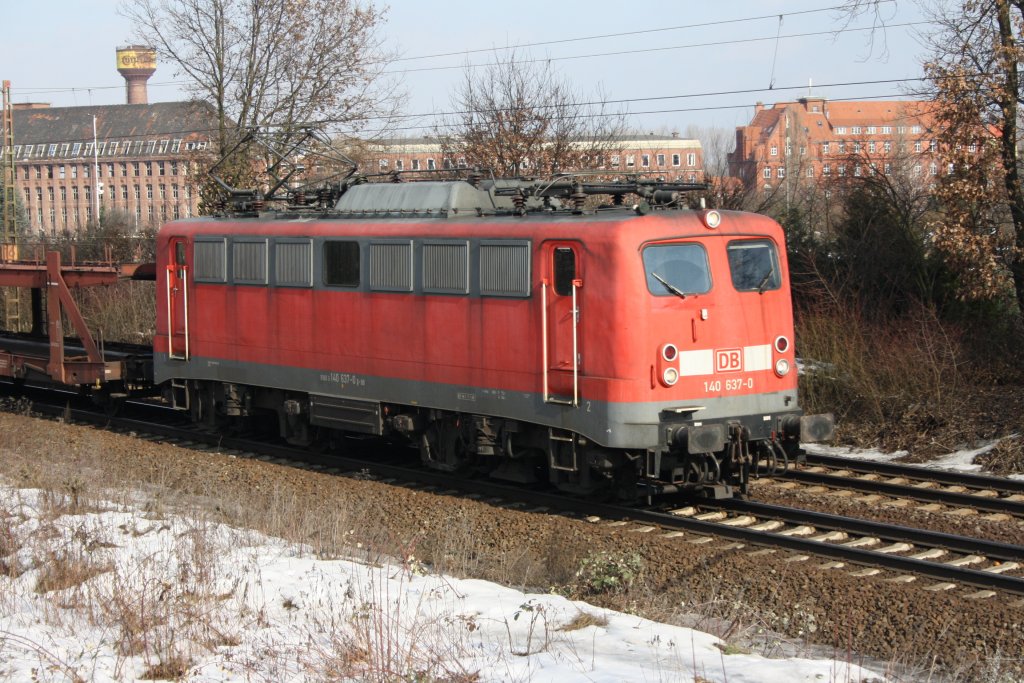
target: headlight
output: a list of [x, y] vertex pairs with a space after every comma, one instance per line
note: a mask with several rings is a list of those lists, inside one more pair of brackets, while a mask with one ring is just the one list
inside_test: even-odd
[[675, 360], [678, 355], [678, 351], [677, 347], [673, 344], [665, 344], [662, 348], [662, 358], [666, 361], [671, 362]]
[[775, 366], [775, 372], [778, 376], [782, 377], [786, 375], [790, 370], [790, 364], [788, 360], [783, 358], [776, 361]]
[[669, 367], [664, 370], [663, 375], [663, 380], [666, 385], [671, 386], [677, 382], [679, 378], [679, 372], [675, 368]]
[[703, 221], [706, 227], [710, 229], [715, 229], [721, 224], [721, 214], [715, 210], [708, 210], [703, 215]]
[[777, 352], [781, 354], [786, 352], [789, 348], [789, 341], [787, 337], [783, 336], [780, 336], [775, 339], [774, 343], [774, 347]]

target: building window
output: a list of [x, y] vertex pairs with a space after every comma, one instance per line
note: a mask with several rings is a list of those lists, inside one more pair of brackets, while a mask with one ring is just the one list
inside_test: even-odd
[[971, 153], [976, 153], [977, 149], [977, 144], [975, 143], [970, 143], [968, 147], [968, 151]]
[[876, 144], [873, 140], [868, 143], [868, 149], [869, 153], [875, 153], [876, 151]]
[[151, 184], [147, 184], [146, 187], [146, 195], [147, 199], [152, 199], [153, 197], [153, 185]]
[[777, 169], [777, 178], [781, 179], [785, 178], [785, 168], [781, 166]]
[[830, 164], [827, 163], [823, 165], [823, 169], [822, 171], [823, 175], [830, 175], [831, 169]]
[[642, 167], [646, 168], [650, 167], [650, 154], [643, 154], [641, 157], [641, 163]]
[[810, 177], [809, 178], [814, 176], [813, 167], [814, 166], [808, 166], [806, 170], [806, 177]]
[[87, 201], [91, 200], [91, 187], [89, 186], [85, 186], [84, 191], [84, 197]]
[[914, 169], [913, 169], [915, 174], [921, 174], [922, 170], [922, 168], [921, 164], [915, 164]]
[[59, 165], [58, 170], [58, 175], [59, 179], [65, 179], [66, 175], [66, 172], [65, 165], [61, 164], [63, 165]]
[[173, 177], [178, 175], [178, 161], [170, 161], [170, 173]]
[[763, 177], [767, 179], [771, 178], [771, 170], [768, 166], [763, 169]]
[[51, 203], [54, 201], [54, 188], [49, 186], [48, 191], [48, 198]]
[[770, 156], [777, 156], [778, 154], [778, 148], [775, 144], [770, 147]]
[[67, 224], [67, 220], [68, 216], [67, 209], [66, 207], [62, 207], [61, 212], [62, 225], [66, 226]]
[[862, 128], [859, 126], [853, 126], [851, 130], [851, 134], [858, 135], [862, 133]]
[[140, 194], [140, 187], [138, 184], [134, 185], [134, 197], [136, 201], [140, 200], [141, 195]]
[[857, 154], [861, 152], [861, 143], [859, 142], [854, 142], [853, 145], [853, 154]]
[[694, 167], [696, 164], [696, 153], [687, 153], [687, 165], [690, 167]]
[[890, 141], [885, 141], [883, 145], [883, 149], [886, 154], [890, 153], [891, 151], [892, 146]]
[[458, 157], [457, 162], [458, 169], [459, 168], [466, 168], [467, 166], [466, 160], [465, 157]]
[[922, 132], [921, 127], [920, 125], [913, 125], [911, 129], [911, 133], [914, 134], [919, 134]]
[[882, 134], [891, 134], [892, 130], [891, 126], [883, 126], [882, 129]]
[[681, 155], [679, 154], [673, 154], [672, 157], [672, 165], [675, 167], [679, 167], [681, 164]]
[[876, 134], [876, 127], [874, 126], [867, 126], [866, 131], [867, 134], [871, 135]]
[[822, 154], [827, 156], [830, 152], [830, 143], [826, 141], [822, 143]]
[[179, 198], [179, 188], [178, 184], [172, 184], [172, 198], [176, 200]]
[[445, 157], [442, 161], [443, 168], [446, 170], [450, 170], [452, 167], [452, 162], [450, 158]]
[[929, 171], [930, 175], [934, 176], [937, 175], [938, 169], [937, 170], [937, 166], [934, 162], [929, 165]]
[[627, 155], [626, 158], [626, 166], [629, 167], [635, 167], [635, 156], [633, 155]]
[[120, 162], [120, 174], [122, 177], [126, 177], [128, 175], [127, 170], [127, 163], [125, 162]]
[[954, 165], [951, 161], [947, 166], [947, 175], [952, 175], [954, 171]]
[[933, 153], [937, 152], [937, 141], [933, 140], [932, 139], [929, 143], [929, 151]]
[[[165, 162], [163, 161], [159, 161], [157, 162], [158, 170], [158, 175], [160, 176], [164, 176], [165, 174]], [[166, 144], [166, 141], [164, 141], [164, 144]]]
[[145, 161], [146, 175], [148, 176], [152, 176], [153, 174], [153, 167], [152, 162], [147, 161], [146, 163]]
[[618, 167], [620, 164], [620, 155], [611, 155], [610, 160], [611, 158], [611, 165], [614, 167]]
[[108, 163], [107, 166], [107, 173], [108, 177], [113, 178], [115, 175], [115, 168], [114, 163]]
[[121, 193], [122, 197], [126, 202], [128, 199], [128, 186], [126, 185], [122, 185], [121, 188]]
[[389, 167], [389, 163], [388, 159], [379, 159], [379, 167], [381, 170], [385, 170]]
[[428, 158], [427, 161], [427, 170], [436, 170], [436, 164], [434, 159], [432, 158]]
[[914, 143], [914, 152], [919, 153], [922, 151], [922, 144], [919, 140]]
[[404, 170], [404, 164], [402, 159], [397, 159], [395, 162], [395, 166], [396, 170], [400, 171]]
[[845, 176], [846, 170], [846, 169], [845, 165], [839, 165], [838, 168], [838, 175], [842, 177], [843, 176]]
[[412, 170], [416, 171], [420, 170], [420, 162], [418, 158], [414, 159], [412, 159]]
[[835, 130], [837, 134], [841, 135], [846, 134], [847, 130], [846, 127], [837, 127]]
[[838, 151], [840, 154], [844, 154], [846, 150], [846, 148], [845, 141], [840, 141], [838, 144]]
[[42, 203], [43, 199], [42, 188], [38, 187], [36, 189], [37, 203]]
[[861, 175], [861, 168], [859, 164], [854, 166], [854, 176], [856, 177], [860, 177]]
[[139, 162], [132, 162], [133, 171], [133, 175], [136, 177], [140, 176], [140, 166]]
[[[62, 202], [66, 202], [67, 198], [67, 194], [66, 187], [61, 186], [60, 190], [61, 200]], [[73, 189], [77, 190], [77, 186]], [[76, 198], [77, 200], [77, 195]]]
[[890, 172], [890, 168], [891, 168], [889, 163], [885, 163], [883, 169], [884, 174], [888, 175]]

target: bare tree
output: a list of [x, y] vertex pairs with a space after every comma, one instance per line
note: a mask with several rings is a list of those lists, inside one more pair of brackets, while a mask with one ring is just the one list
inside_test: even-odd
[[547, 174], [561, 171], [600, 167], [615, 148], [624, 131], [624, 115], [606, 110], [600, 93], [589, 99], [558, 75], [549, 62], [539, 62], [520, 57], [514, 51], [480, 70], [467, 65], [463, 82], [452, 95], [451, 102], [456, 113], [443, 118], [435, 130], [447, 159], [464, 158], [467, 165], [490, 169], [497, 175], [518, 176], [527, 173]]
[[122, 0], [120, 12], [132, 21], [137, 39], [152, 47], [188, 78], [188, 89], [198, 99], [208, 100], [216, 109], [219, 147], [224, 150], [232, 141], [234, 130], [265, 126], [293, 127], [310, 122], [324, 122], [349, 132], [360, 129], [372, 118], [393, 114], [395, 85], [383, 72], [391, 57], [384, 49], [376, 31], [384, 19], [384, 12], [361, 0]]
[[[1020, 75], [1020, 64], [1024, 57], [1021, 41], [1024, 24], [1024, 0], [942, 0], [932, 3], [920, 2], [937, 28], [925, 38], [932, 54], [924, 67], [936, 93], [939, 136], [957, 178], [955, 183], [944, 183], [944, 203], [952, 209], [946, 237], [956, 234], [949, 246], [970, 247], [978, 256], [979, 262], [966, 270], [997, 267], [1000, 261], [1008, 267], [1011, 274], [1019, 313], [1024, 313], [1024, 188], [1020, 172], [1020, 108], [1024, 98]], [[1007, 208], [1012, 224], [1012, 247], [1008, 250], [1000, 244], [1002, 237], [990, 220], [977, 221], [958, 209], [974, 199], [992, 201], [995, 196]], [[956, 157], [984, 130], [996, 144], [998, 163], [1001, 169], [996, 187], [991, 173], [960, 173], [985, 161], [986, 155], [976, 158]], [[868, 13], [878, 17], [882, 0], [849, 0], [845, 6], [847, 19]], [[993, 292], [998, 289], [994, 271], [988, 277], [968, 285], [972, 290]], [[983, 183], [972, 188], [970, 182]]]

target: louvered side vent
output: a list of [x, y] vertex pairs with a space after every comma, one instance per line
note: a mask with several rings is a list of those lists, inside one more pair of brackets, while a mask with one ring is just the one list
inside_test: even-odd
[[301, 242], [276, 242], [275, 247], [275, 281], [278, 286], [312, 287], [312, 244], [309, 240]]
[[428, 293], [440, 293], [463, 294], [468, 292], [469, 277], [468, 242], [424, 242], [423, 247], [423, 290]]
[[214, 241], [206, 241], [196, 240], [194, 247], [194, 280], [202, 282], [216, 282], [223, 283], [226, 279], [226, 248], [224, 239], [218, 239]]
[[381, 291], [412, 291], [412, 244], [409, 240], [401, 242], [371, 243], [371, 268], [370, 281], [371, 289]]
[[526, 297], [530, 295], [530, 244], [526, 242], [514, 242], [494, 243], [482, 242], [480, 248], [480, 289], [483, 296]]
[[267, 284], [267, 245], [266, 240], [235, 240], [233, 244], [233, 279], [235, 283], [246, 284]]

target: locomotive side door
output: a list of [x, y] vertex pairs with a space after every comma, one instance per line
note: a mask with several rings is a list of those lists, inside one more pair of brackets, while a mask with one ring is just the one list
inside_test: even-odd
[[166, 277], [166, 297], [168, 322], [168, 355], [170, 359], [185, 360], [189, 359], [188, 294], [188, 278], [189, 268], [187, 258], [187, 239], [183, 237], [172, 237], [169, 242], [168, 261]]
[[581, 247], [577, 242], [549, 242], [544, 245], [541, 282], [542, 288], [543, 314], [544, 402], [577, 406], [579, 401], [579, 378], [582, 355], [579, 331], [582, 278]]

